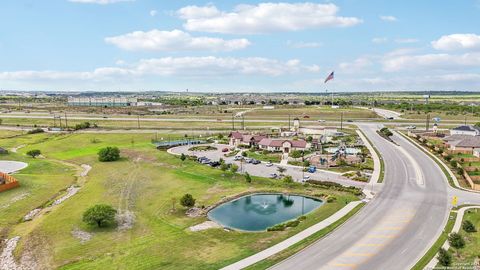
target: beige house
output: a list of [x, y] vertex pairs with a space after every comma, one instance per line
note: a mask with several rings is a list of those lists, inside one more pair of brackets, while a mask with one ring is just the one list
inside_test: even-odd
[[445, 143], [448, 147], [449, 150], [455, 152], [459, 153], [463, 153], [474, 154], [474, 150], [479, 149], [480, 149], [480, 136], [462, 135], [457, 135], [452, 135], [444, 138]]
[[304, 140], [291, 140], [279, 139], [263, 138], [258, 144], [260, 148], [266, 150], [274, 152], [278, 152], [289, 153], [294, 150], [306, 150], [310, 148], [310, 145]]

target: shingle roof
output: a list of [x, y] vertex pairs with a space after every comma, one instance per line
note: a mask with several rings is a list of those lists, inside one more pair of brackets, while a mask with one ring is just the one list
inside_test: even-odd
[[464, 131], [473, 131], [480, 132], [480, 127], [478, 127], [470, 125], [462, 125], [460, 126], [459, 126], [455, 128], [453, 128], [453, 130]]
[[480, 136], [470, 136], [463, 139], [456, 141], [451, 142], [450, 144], [456, 147], [461, 147], [476, 148], [480, 147]]
[[259, 145], [274, 147], [280, 147], [282, 146], [284, 142], [288, 142], [295, 148], [305, 148], [307, 143], [303, 140], [287, 140], [277, 139], [263, 138], [259, 143]]

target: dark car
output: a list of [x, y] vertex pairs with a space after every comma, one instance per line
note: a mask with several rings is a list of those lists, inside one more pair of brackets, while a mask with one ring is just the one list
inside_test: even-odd
[[228, 148], [224, 148], [223, 147], [222, 152], [228, 152], [230, 150]]
[[216, 161], [213, 161], [212, 163], [211, 161], [209, 165], [212, 167], [216, 167], [220, 166], [220, 162]]
[[251, 163], [255, 165], [262, 163], [261, 162], [261, 161], [254, 159], [254, 161], [253, 159]]

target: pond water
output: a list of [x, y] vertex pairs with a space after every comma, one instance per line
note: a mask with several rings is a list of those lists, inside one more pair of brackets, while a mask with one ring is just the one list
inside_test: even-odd
[[302, 215], [306, 214], [319, 207], [324, 203], [320, 200], [296, 195], [274, 194], [251, 194], [223, 204], [211, 210], [208, 214], [209, 218], [225, 227], [246, 231], [262, 231], [272, 226], [298, 217]]

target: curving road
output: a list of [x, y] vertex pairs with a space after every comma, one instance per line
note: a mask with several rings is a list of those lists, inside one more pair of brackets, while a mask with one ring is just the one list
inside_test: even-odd
[[378, 136], [376, 132], [377, 124], [358, 124], [361, 129], [377, 148], [385, 160], [385, 182], [382, 189], [373, 200], [364, 207], [360, 212], [329, 235], [284, 261], [271, 268], [275, 269], [380, 269], [398, 270], [410, 269], [424, 254], [438, 237], [441, 232], [448, 217], [449, 212], [447, 183], [444, 174], [431, 159], [404, 138], [397, 135], [393, 135], [393, 140], [397, 142], [398, 146]]

